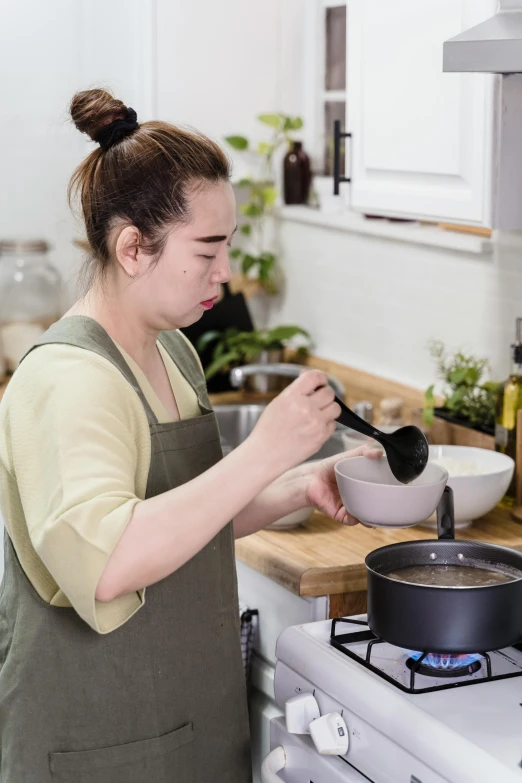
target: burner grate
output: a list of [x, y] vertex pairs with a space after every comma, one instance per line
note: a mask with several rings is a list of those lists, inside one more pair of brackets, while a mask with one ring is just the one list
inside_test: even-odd
[[[404, 692], [411, 694], [417, 694], [449, 689], [522, 676], [522, 670], [505, 674], [493, 675], [490, 655], [486, 652], [480, 653], [486, 664], [486, 672], [483, 677], [466, 680], [458, 680], [429, 687], [415, 687], [416, 674], [421, 673], [423, 661], [428, 653], [424, 653], [419, 659], [408, 664], [410, 671], [410, 682], [409, 687], [396, 680], [371, 662], [372, 653], [375, 646], [381, 644], [386, 644], [385, 640], [375, 636], [371, 630], [353, 631], [346, 633], [336, 634], [336, 629], [338, 625], [343, 623], [348, 625], [368, 627], [365, 621], [346, 618], [333, 618], [330, 635], [330, 643], [333, 647], [364, 667], [387, 681]], [[365, 659], [344, 646], [348, 644], [353, 644], [363, 642], [368, 642]]]

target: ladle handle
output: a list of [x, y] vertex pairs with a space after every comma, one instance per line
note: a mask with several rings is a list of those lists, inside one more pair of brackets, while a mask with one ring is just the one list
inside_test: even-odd
[[337, 420], [340, 423], [362, 434], [381, 442], [386, 436], [371, 424], [360, 417], [356, 414], [341, 400], [337, 397], [334, 398], [341, 408], [341, 413]]
[[446, 486], [443, 494], [437, 508], [437, 527], [439, 539], [454, 540], [455, 536], [454, 513], [454, 503], [452, 487]]

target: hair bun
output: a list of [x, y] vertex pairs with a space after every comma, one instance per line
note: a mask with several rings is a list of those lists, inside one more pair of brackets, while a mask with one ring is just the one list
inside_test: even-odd
[[72, 120], [79, 131], [86, 134], [94, 141], [103, 127], [112, 123], [117, 120], [125, 120], [127, 116], [127, 107], [123, 102], [114, 98], [108, 91], [101, 89], [92, 89], [76, 93], [71, 101], [70, 112]]

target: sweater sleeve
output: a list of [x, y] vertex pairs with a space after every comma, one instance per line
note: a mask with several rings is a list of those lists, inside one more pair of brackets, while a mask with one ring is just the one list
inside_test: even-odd
[[[53, 345], [40, 347], [27, 357], [13, 380], [12, 398], [16, 394], [16, 405], [10, 405], [12, 468], [19, 492], [29, 536], [35, 551], [72, 606], [88, 625], [99, 633], [107, 633], [129, 619], [144, 603], [144, 589], [106, 603], [95, 600], [97, 585], [110, 556], [125, 530], [135, 507], [144, 497], [146, 476], [150, 462], [150, 438], [146, 417], [138, 397], [116, 367], [98, 355], [74, 347]], [[48, 361], [50, 351], [54, 351], [52, 363]]]

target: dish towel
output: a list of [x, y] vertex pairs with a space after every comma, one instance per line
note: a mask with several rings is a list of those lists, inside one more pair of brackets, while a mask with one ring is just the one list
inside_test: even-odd
[[245, 676], [248, 682], [250, 679], [250, 668], [252, 653], [254, 645], [257, 625], [258, 610], [249, 608], [246, 604], [239, 604], [241, 635], [241, 646]]

